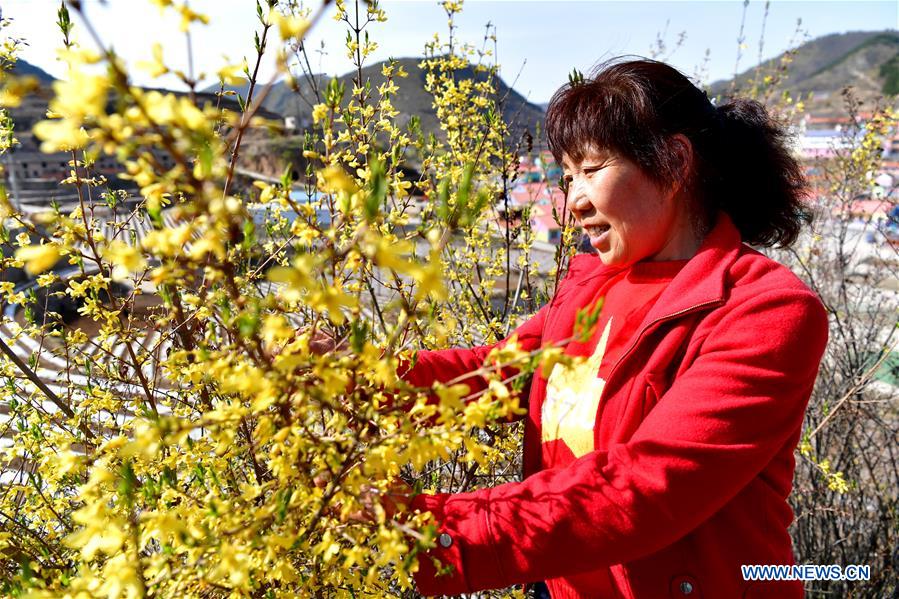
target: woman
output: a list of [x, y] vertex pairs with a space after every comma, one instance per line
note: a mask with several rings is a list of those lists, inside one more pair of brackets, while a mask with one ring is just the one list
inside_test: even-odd
[[[547, 379], [535, 373], [530, 389], [525, 439], [525, 480], [463, 494], [418, 495], [411, 507], [432, 512], [440, 527], [437, 546], [421, 559], [416, 581], [422, 594], [452, 594], [545, 580], [553, 598], [593, 597], [802, 597], [801, 582], [744, 582], [740, 565], [794, 563], [787, 528], [793, 516], [787, 502], [794, 468], [793, 453], [827, 337], [827, 316], [818, 298], [787, 269], [747, 246], [794, 243], [805, 215], [801, 202], [805, 189], [800, 167], [784, 147], [785, 133], [756, 101], [736, 100], [717, 108], [677, 70], [659, 62], [641, 60], [606, 64], [585, 81], [565, 86], [554, 95], [545, 118], [550, 149], [563, 168], [568, 205], [598, 253], [576, 256], [552, 301], [514, 333], [528, 351], [572, 337], [576, 312], [604, 299], [596, 334], [587, 343], [569, 342], [566, 353], [591, 357], [574, 369], [557, 366]], [[481, 367], [490, 347], [423, 352], [403, 378], [423, 387]], [[452, 569], [439, 575], [431, 557]]]

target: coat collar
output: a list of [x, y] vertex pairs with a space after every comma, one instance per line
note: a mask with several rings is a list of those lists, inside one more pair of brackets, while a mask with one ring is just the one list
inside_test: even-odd
[[706, 237], [697, 252], [667, 286], [645, 318], [640, 328], [644, 328], [654, 321], [671, 317], [705, 305], [723, 302], [725, 298], [725, 288], [727, 273], [740, 254], [742, 246], [740, 233], [727, 214], [720, 211], [716, 219], [716, 224]]
[[727, 215], [719, 212], [714, 228], [706, 237], [697, 252], [666, 287], [645, 317], [631, 343], [619, 357], [608, 376], [607, 385], [621, 364], [643, 337], [645, 332], [656, 323], [669, 320], [698, 311], [710, 309], [725, 303], [725, 287], [727, 274], [741, 252], [742, 245], [740, 233]]
[[[645, 318], [638, 330], [642, 330], [657, 320], [664, 320], [699, 307], [724, 302], [727, 273], [740, 254], [742, 246], [741, 235], [729, 216], [723, 212], [718, 212], [714, 226], [705, 238], [697, 252], [667, 286]], [[569, 274], [576, 282], [576, 286], [597, 285], [595, 279], [599, 277], [609, 278], [620, 272], [620, 268], [605, 267], [596, 254], [581, 254], [572, 258], [569, 267]]]

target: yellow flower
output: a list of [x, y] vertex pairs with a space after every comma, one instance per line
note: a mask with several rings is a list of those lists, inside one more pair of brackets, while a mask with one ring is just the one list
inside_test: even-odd
[[309, 225], [301, 219], [296, 219], [291, 224], [290, 231], [297, 239], [299, 243], [306, 245], [310, 244], [320, 236], [319, 231]]
[[323, 120], [327, 117], [329, 111], [329, 107], [325, 103], [321, 103], [315, 105], [312, 112], [313, 122], [317, 124], [318, 123]]
[[0, 107], [11, 108], [19, 107], [23, 98], [38, 87], [38, 83], [36, 77], [8, 77], [6, 83], [0, 90]]
[[45, 244], [43, 245], [32, 245], [18, 249], [15, 254], [16, 258], [25, 262], [25, 268], [28, 273], [32, 275], [39, 274], [53, 267], [59, 260], [61, 256], [59, 247], [54, 244]]
[[42, 140], [41, 151], [45, 153], [52, 153], [62, 151], [69, 151], [82, 148], [89, 142], [90, 138], [86, 131], [77, 122], [67, 119], [38, 122], [33, 128], [34, 135]]
[[267, 343], [272, 344], [283, 342], [293, 337], [295, 333], [295, 331], [285, 317], [279, 314], [271, 314], [265, 317], [262, 326], [262, 337]]
[[120, 553], [108, 560], [103, 569], [103, 583], [100, 589], [100, 594], [112, 598], [136, 599], [144, 595], [144, 583], [130, 556], [124, 553]]
[[344, 192], [351, 194], [358, 190], [356, 183], [346, 172], [343, 168], [335, 165], [331, 165], [318, 172], [318, 188], [325, 193], [333, 193]]
[[63, 476], [80, 471], [84, 467], [85, 460], [83, 456], [69, 449], [59, 452], [55, 457], [56, 464], [58, 469], [57, 474]]
[[52, 272], [41, 275], [37, 277], [37, 281], [38, 285], [42, 287], [46, 287], [59, 280], [59, 276]]
[[427, 265], [413, 270], [412, 275], [418, 283], [415, 295], [416, 299], [422, 299], [430, 297], [436, 300], [441, 300], [446, 299], [447, 295], [446, 289], [443, 282], [443, 270], [441, 261], [437, 258], [432, 257], [431, 261]]
[[334, 287], [324, 287], [310, 296], [308, 304], [314, 309], [320, 312], [326, 312], [330, 320], [335, 324], [342, 324], [345, 318], [340, 309], [345, 307], [352, 308], [356, 306], [356, 301], [354, 297], [343, 292], [339, 289]]
[[244, 64], [227, 64], [217, 71], [217, 75], [220, 81], [227, 85], [238, 85], [244, 82], [244, 76], [243, 72], [244, 68]]
[[149, 73], [151, 77], [156, 78], [161, 76], [169, 72], [169, 68], [164, 64], [163, 57], [163, 50], [161, 44], [157, 43], [154, 43], [152, 49], [153, 59], [150, 61], [138, 61], [137, 66]]
[[288, 300], [298, 299], [310, 287], [315, 283], [310, 275], [316, 267], [316, 259], [310, 254], [301, 254], [294, 259], [292, 268], [280, 266], [269, 269], [266, 274], [268, 280], [278, 283], [287, 283], [286, 288], [280, 290], [280, 295]]
[[267, 184], [263, 182], [259, 181], [254, 181], [253, 186], [262, 189], [259, 199], [259, 203], [264, 204], [270, 202], [275, 196], [277, 189], [275, 186]]
[[102, 59], [101, 55], [94, 50], [88, 49], [75, 45], [67, 48], [61, 48], [56, 51], [58, 60], [67, 64], [71, 69], [79, 65], [87, 65], [99, 63]]
[[177, 11], [181, 14], [180, 30], [183, 32], [187, 32], [192, 22], [198, 21], [204, 24], [209, 24], [209, 16], [194, 11], [190, 9], [186, 2], [180, 5], [176, 6]]
[[112, 280], [117, 281], [125, 280], [130, 273], [140, 271], [145, 267], [146, 263], [143, 256], [137, 248], [128, 245], [121, 241], [117, 240], [111, 243], [103, 252], [103, 257], [109, 261], [114, 267], [111, 276]]
[[215, 231], [208, 231], [204, 236], [192, 244], [189, 254], [194, 260], [201, 260], [205, 256], [210, 253], [214, 254], [220, 260], [225, 259], [225, 248], [221, 240]]
[[271, 25], [277, 26], [280, 36], [282, 40], [301, 39], [311, 24], [308, 20], [297, 16], [287, 16], [273, 10], [270, 14], [269, 20]]
[[158, 255], [165, 255], [169, 256], [181, 253], [183, 247], [189, 240], [193, 231], [192, 223], [185, 223], [173, 228], [168, 228], [161, 230], [156, 230], [148, 232], [142, 241], [143, 248]]
[[53, 86], [56, 96], [50, 103], [49, 108], [52, 112], [74, 119], [83, 119], [87, 117], [97, 117], [104, 113], [108, 95], [109, 81], [105, 75], [95, 75], [74, 69], [70, 71], [68, 79], [55, 82]]
[[121, 547], [125, 540], [125, 535], [119, 519], [114, 517], [102, 502], [92, 502], [72, 513], [72, 521], [85, 526], [69, 535], [66, 540], [67, 545], [80, 550], [83, 560], [93, 560], [97, 553], [104, 553], [108, 555], [114, 555]]
[[0, 186], [0, 221], [10, 216], [16, 212], [10, 201], [7, 193], [4, 187]]

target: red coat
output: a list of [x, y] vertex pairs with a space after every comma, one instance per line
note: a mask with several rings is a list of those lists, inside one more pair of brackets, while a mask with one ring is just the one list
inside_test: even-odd
[[[569, 597], [658, 599], [664, 597], [759, 597], [796, 598], [804, 595], [799, 582], [743, 582], [740, 565], [794, 563], [787, 527], [794, 516], [787, 502], [792, 484], [794, 457], [803, 417], [827, 339], [827, 315], [818, 298], [786, 268], [741, 243], [739, 232], [724, 214], [696, 254], [666, 288], [645, 319], [634, 342], [610, 371], [597, 412], [594, 429], [595, 449], [564, 468], [540, 470], [540, 416], [547, 380], [535, 373], [531, 386], [525, 436], [525, 480], [467, 493], [417, 496], [412, 507], [433, 512], [440, 526], [439, 544], [421, 558], [416, 580], [422, 594], [454, 594], [546, 579], [554, 599]], [[571, 336], [577, 309], [594, 299], [596, 290], [617, 270], [603, 266], [596, 256], [575, 256], [567, 275], [551, 302], [517, 330], [519, 340], [527, 350]], [[481, 365], [489, 348], [420, 352], [418, 364], [405, 378], [426, 386], [432, 379], [448, 380]], [[437, 577], [429, 555], [453, 567], [453, 572]]]

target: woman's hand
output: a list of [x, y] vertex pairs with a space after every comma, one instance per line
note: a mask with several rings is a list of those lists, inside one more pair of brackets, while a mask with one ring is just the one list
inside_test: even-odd
[[[308, 343], [309, 351], [314, 354], [320, 356], [336, 351], [345, 349], [347, 346], [347, 339], [338, 339], [319, 328], [314, 328], [307, 326], [297, 330], [295, 338], [287, 343], [290, 344], [294, 343], [297, 337], [311, 332]], [[272, 361], [283, 352], [284, 346], [283, 342], [275, 345], [266, 345], [265, 352]]]
[[[405, 512], [414, 494], [412, 487], [401, 479], [395, 478], [389, 484], [386, 490], [382, 491], [369, 485], [364, 485], [361, 490], [359, 498], [363, 509], [350, 513], [345, 520], [363, 523], [372, 523], [377, 522], [377, 508], [379, 504], [384, 511], [386, 520], [390, 520]], [[320, 488], [326, 487], [331, 477], [321, 474], [314, 477], [314, 484]], [[327, 509], [329, 513], [336, 516], [340, 511], [341, 505], [334, 505]]]
[[397, 515], [406, 512], [413, 495], [413, 488], [401, 479], [397, 478], [391, 481], [385, 492], [371, 487], [363, 488], [362, 502], [364, 506], [363, 510], [351, 514], [349, 518], [364, 522], [375, 522], [377, 518], [376, 505], [380, 505], [383, 509], [387, 520], [395, 519]]
[[[323, 355], [338, 350], [346, 349], [346, 339], [338, 340], [333, 336], [318, 328], [313, 330], [309, 340], [309, 347], [311, 352], [317, 355]], [[305, 328], [299, 331], [299, 334], [302, 334], [309, 330]]]

